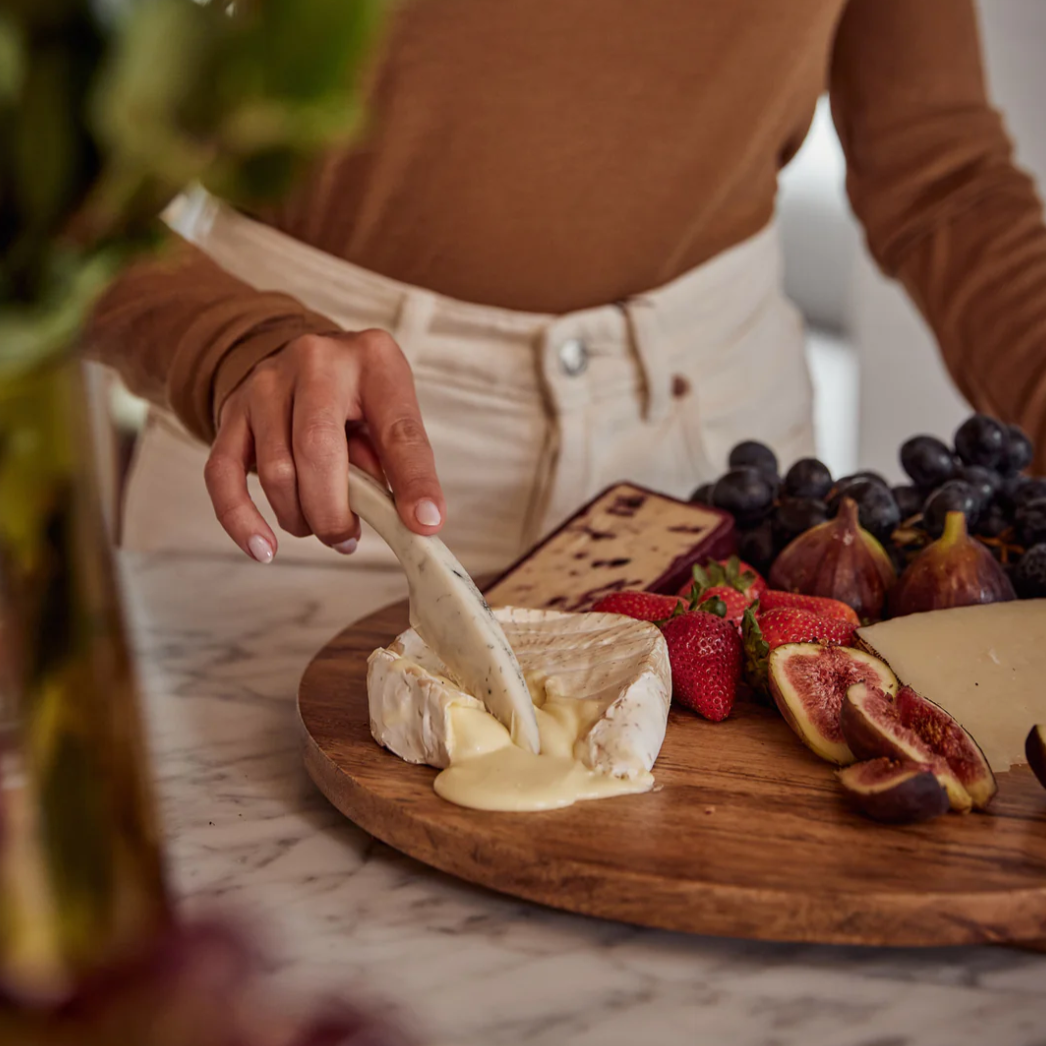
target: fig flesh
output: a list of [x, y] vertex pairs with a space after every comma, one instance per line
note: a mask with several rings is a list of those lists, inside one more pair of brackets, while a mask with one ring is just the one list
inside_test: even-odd
[[892, 695], [899, 684], [888, 666], [870, 654], [842, 646], [827, 647], [816, 644], [785, 644], [772, 650], [768, 659], [768, 676], [771, 694], [783, 717], [804, 744], [820, 757], [839, 766], [854, 762], [854, 756], [847, 744], [840, 725], [840, 713], [846, 692], [856, 684], [867, 684]]
[[969, 795], [976, 810], [986, 809], [998, 791], [997, 781], [984, 754], [972, 736], [945, 709], [921, 695], [911, 687], [903, 686], [897, 691], [895, 703], [902, 725], [918, 734], [931, 748], [934, 753], [942, 757]]
[[961, 606], [1008, 601], [1015, 599], [1016, 595], [1010, 579], [985, 545], [968, 535], [965, 515], [961, 512], [948, 512], [942, 536], [923, 550], [907, 567], [890, 593], [889, 604], [891, 617]]
[[966, 731], [946, 711], [904, 686], [894, 697], [876, 688], [858, 684], [848, 691], [843, 702], [840, 720], [844, 738], [858, 759], [882, 757], [916, 762], [929, 766], [948, 795], [953, 810], [966, 813], [972, 808], [985, 809], [997, 790], [995, 779], [980, 749]]
[[887, 553], [875, 537], [859, 525], [857, 504], [852, 498], [843, 496], [835, 519], [814, 527], [797, 537], [782, 550], [775, 561], [768, 580], [770, 588], [839, 600], [851, 606], [862, 620], [873, 621], [881, 617], [887, 594], [897, 578], [894, 567]]
[[844, 791], [857, 807], [868, 816], [878, 821], [893, 824], [908, 824], [928, 821], [947, 812], [950, 805], [947, 793], [928, 766], [910, 761], [897, 761], [883, 757], [873, 760], [854, 764], [836, 772]]
[[1036, 725], [1030, 732], [1026, 740], [1025, 747], [1026, 756], [1030, 766], [1040, 783], [1046, 788], [1046, 725]]

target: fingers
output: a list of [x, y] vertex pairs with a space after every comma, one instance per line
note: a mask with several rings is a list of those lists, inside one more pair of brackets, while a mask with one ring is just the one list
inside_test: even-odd
[[364, 426], [354, 426], [350, 423], [348, 430], [348, 449], [350, 462], [368, 474], [384, 487], [387, 487], [387, 479], [382, 468], [378, 454]]
[[282, 529], [293, 536], [306, 537], [312, 532], [300, 506], [296, 463], [291, 448], [291, 391], [282, 375], [275, 371], [266, 370], [258, 372], [252, 384], [248, 413], [254, 440], [256, 467], [261, 485]]
[[349, 455], [346, 428], [346, 405], [350, 397], [343, 371], [321, 368], [299, 376], [295, 392], [292, 423], [292, 444], [297, 473], [298, 496], [303, 514], [311, 530], [323, 543], [343, 552], [353, 552], [360, 534], [359, 522], [349, 507], [348, 476]]
[[395, 497], [400, 516], [410, 529], [421, 534], [435, 533], [442, 526], [446, 513], [445, 500], [437, 477], [433, 452], [424, 427], [409, 365], [394, 341], [384, 332], [368, 331], [359, 336], [363, 344], [364, 364], [361, 368], [359, 398], [370, 436]]
[[222, 424], [205, 467], [205, 481], [218, 521], [232, 539], [248, 556], [262, 563], [272, 562], [277, 549], [277, 542], [274, 534], [250, 498], [247, 485], [247, 472], [253, 456], [253, 440], [245, 415], [240, 411], [229, 411], [224, 413]]

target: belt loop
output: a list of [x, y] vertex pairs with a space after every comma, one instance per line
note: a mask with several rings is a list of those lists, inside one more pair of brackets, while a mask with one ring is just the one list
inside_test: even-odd
[[664, 420], [670, 413], [671, 394], [671, 377], [667, 363], [667, 355], [656, 304], [648, 298], [636, 297], [620, 302], [619, 306], [624, 312], [631, 336], [632, 345], [643, 375], [646, 395], [645, 418], [648, 423], [657, 423]]
[[528, 549], [539, 540], [550, 508], [560, 468], [563, 449], [563, 419], [555, 384], [555, 377], [550, 372], [554, 353], [553, 342], [556, 335], [556, 323], [550, 323], [538, 332], [534, 340], [535, 356], [535, 369], [546, 426], [523, 528], [524, 544]]
[[402, 298], [390, 332], [396, 339], [407, 358], [411, 360], [417, 345], [421, 343], [422, 337], [429, 331], [436, 306], [436, 296], [428, 291], [411, 288]]

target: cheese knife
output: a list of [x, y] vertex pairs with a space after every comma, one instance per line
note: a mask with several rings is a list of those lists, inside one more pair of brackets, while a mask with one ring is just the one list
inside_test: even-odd
[[470, 576], [438, 537], [415, 534], [400, 519], [391, 493], [361, 469], [349, 464], [349, 493], [352, 509], [385, 541], [407, 575], [411, 626], [446, 665], [456, 683], [476, 698], [508, 729], [515, 744], [534, 753], [540, 752], [540, 739], [533, 704], [521, 668], [498, 621]]

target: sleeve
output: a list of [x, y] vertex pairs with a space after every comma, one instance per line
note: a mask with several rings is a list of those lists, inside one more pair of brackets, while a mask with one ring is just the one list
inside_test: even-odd
[[902, 282], [934, 332], [953, 380], [975, 408], [1023, 426], [1036, 440], [1039, 470], [1046, 469], [1046, 228], [1033, 181], [1013, 164], [1013, 148], [1000, 116], [987, 101], [974, 0], [850, 0], [837, 31], [830, 76], [831, 107], [848, 164], [848, 194], [866, 233], [870, 251], [884, 272]]
[[284, 294], [257, 291], [222, 269], [197, 248], [171, 233], [171, 242], [157, 255], [141, 260], [118, 277], [96, 304], [86, 326], [82, 349], [87, 355], [115, 368], [133, 393], [174, 412], [191, 433], [208, 443], [214, 438], [216, 418], [225, 399], [256, 364], [302, 334], [335, 332], [337, 325]]

